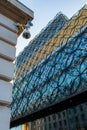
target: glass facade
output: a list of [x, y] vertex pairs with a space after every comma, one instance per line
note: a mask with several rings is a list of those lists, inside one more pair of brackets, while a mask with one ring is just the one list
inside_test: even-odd
[[22, 125], [20, 126], [18, 126], [11, 129], [12, 130], [22, 130]]
[[30, 57], [40, 48], [42, 47], [40, 46], [42, 46], [54, 36], [65, 24], [68, 20], [68, 19], [65, 15], [60, 12], [47, 24], [47, 25], [46, 27], [42, 29], [40, 33], [29, 43], [29, 45], [24, 48], [24, 52], [23, 50], [19, 55], [16, 60], [16, 68], [19, 68], [28, 58], [28, 61]]
[[[16, 75], [14, 83], [13, 92], [13, 101], [11, 105], [12, 115], [12, 120], [17, 119], [30, 114], [38, 110], [38, 111], [54, 103], [57, 103], [66, 99], [66, 98], [84, 91], [87, 90], [87, 23], [87, 8], [84, 7], [79, 11], [77, 15], [72, 17], [67, 23], [67, 21], [66, 17], [62, 14], [58, 14], [36, 38], [32, 41], [31, 42], [18, 57], [16, 60], [16, 66], [15, 75]], [[64, 123], [66, 126], [66, 122], [64, 119]], [[54, 127], [58, 124], [54, 123]], [[59, 123], [61, 126], [61, 121]], [[84, 116], [81, 117], [84, 118]], [[51, 127], [50, 124], [49, 127]]]

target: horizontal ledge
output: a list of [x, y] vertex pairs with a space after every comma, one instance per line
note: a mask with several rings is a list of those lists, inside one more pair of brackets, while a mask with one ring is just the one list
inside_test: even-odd
[[7, 77], [5, 77], [5, 76], [0, 74], [0, 79], [6, 81], [10, 82], [11, 81], [14, 79]]
[[[0, 25], [11, 31], [15, 33], [18, 33], [18, 31], [14, 30], [6, 25], [2, 23], [0, 23]], [[14, 26], [15, 26], [15, 25], [14, 24]]]
[[6, 102], [2, 100], [0, 100], [0, 106], [4, 106], [8, 107], [11, 103], [12, 102]]
[[28, 9], [22, 4], [18, 1], [16, 0], [1, 0], [0, 6], [0, 10], [1, 14], [5, 15], [7, 17], [15, 22], [18, 22], [22, 24], [26, 24], [29, 19], [31, 21], [34, 17], [34, 12], [29, 9]]
[[15, 0], [11, 1], [13, 0], [9, 0], [9, 3], [13, 4], [16, 8], [20, 9], [22, 12], [26, 14], [30, 17], [34, 18], [34, 12], [23, 4], [17, 0]]
[[5, 55], [4, 55], [0, 53], [0, 58], [2, 58], [8, 61], [12, 62], [16, 59], [14, 57], [14, 59]]
[[11, 46], [16, 46], [16, 44], [4, 38], [0, 37], [0, 41], [1, 40], [7, 43], [8, 44], [13, 45]]
[[87, 90], [85, 91], [80, 93], [76, 95], [62, 101], [53, 105], [51, 105], [48, 107], [41, 110], [39, 110], [36, 112], [34, 112], [31, 114], [26, 115], [22, 117], [22, 116], [21, 114], [21, 118], [15, 119], [16, 120], [11, 120], [10, 126], [11, 128], [19, 125], [24, 124], [24, 123], [33, 121], [37, 119], [44, 118], [46, 116], [50, 115], [54, 113], [60, 112], [64, 110], [80, 104], [83, 103], [87, 102]]

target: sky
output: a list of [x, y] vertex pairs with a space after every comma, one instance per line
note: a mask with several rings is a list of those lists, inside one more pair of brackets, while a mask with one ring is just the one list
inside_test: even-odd
[[17, 41], [16, 52], [16, 56], [22, 51], [24, 47], [28, 45], [30, 40], [32, 40], [35, 36], [36, 35], [40, 32], [43, 27], [45, 27], [50, 20], [53, 19], [56, 14], [61, 11], [64, 14], [69, 18], [70, 18], [76, 13], [86, 4], [87, 4], [87, 0], [18, 0], [22, 3], [33, 11], [34, 11], [34, 17], [33, 22], [32, 20], [33, 26], [29, 29], [31, 30], [29, 30], [31, 34], [31, 38], [27, 40], [22, 37], [22, 35], [20, 36], [19, 37]]

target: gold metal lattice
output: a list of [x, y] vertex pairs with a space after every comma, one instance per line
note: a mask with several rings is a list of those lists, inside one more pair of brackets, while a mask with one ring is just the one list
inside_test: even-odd
[[66, 42], [70, 37], [78, 32], [81, 28], [82, 27], [86, 25], [87, 23], [87, 8], [85, 5], [78, 13], [77, 15], [73, 16], [70, 20], [57, 34], [51, 39], [46, 43], [35, 53], [31, 56], [29, 60], [28, 60], [24, 63], [23, 63], [21, 67], [16, 70], [17, 73], [15, 77], [16, 79], [23, 75], [25, 73], [37, 64], [42, 60], [53, 51], [62, 43]]

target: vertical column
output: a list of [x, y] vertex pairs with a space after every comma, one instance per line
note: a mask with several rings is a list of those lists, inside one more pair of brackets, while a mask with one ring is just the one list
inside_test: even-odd
[[17, 28], [15, 26], [14, 22], [5, 16], [1, 14], [0, 15], [0, 130], [9, 130], [10, 122], [10, 110], [9, 106], [12, 100], [12, 86], [11, 82], [13, 78], [14, 72], [14, 66], [13, 62], [15, 58], [15, 54], [16, 50], [15, 47], [17, 39]]
[[22, 125], [22, 130], [31, 130], [31, 123], [27, 123], [25, 124]]
[[22, 126], [22, 130], [27, 130], [27, 124], [23, 124]]

